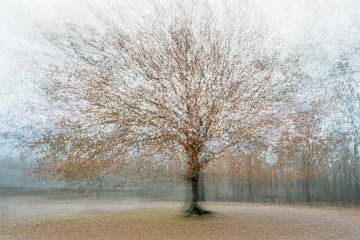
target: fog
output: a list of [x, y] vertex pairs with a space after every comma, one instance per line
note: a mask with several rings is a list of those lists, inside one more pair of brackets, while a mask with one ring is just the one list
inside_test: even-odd
[[[48, 111], [44, 114], [38, 107], [41, 100], [33, 84], [34, 80], [41, 77], [35, 66], [39, 60], [43, 46], [41, 42], [41, 32], [37, 26], [44, 25], [55, 28], [60, 23], [73, 21], [82, 22], [91, 21], [89, 10], [99, 9], [105, 12], [115, 5], [120, 6], [135, 12], [145, 6], [144, 1], [95, 1], [25, 0], [10, 1], [2, 0], [0, 4], [0, 132], [0, 165], [2, 169], [0, 176], [1, 184], [7, 185], [11, 182], [21, 186], [24, 182], [23, 178], [26, 174], [21, 166], [26, 164], [18, 161], [21, 157], [17, 145], [24, 135], [24, 129], [47, 125], [51, 118]], [[316, 56], [317, 52], [310, 51], [309, 56], [313, 57], [309, 62], [308, 72], [316, 77], [317, 81], [309, 83], [308, 90], [303, 96], [304, 98], [314, 95], [314, 86], [326, 83], [328, 85], [335, 84], [330, 80], [322, 80], [322, 74], [327, 71], [328, 63], [338, 58], [340, 54], [348, 49], [360, 46], [359, 40], [360, 28], [360, 2], [356, 0], [299, 0], [265, 0], [247, 1], [243, 0], [241, 4], [251, 5], [253, 19], [260, 18], [270, 25], [269, 45], [274, 40], [280, 39], [284, 53], [295, 46], [310, 44], [320, 51], [327, 52], [325, 56]], [[31, 160], [31, 156], [26, 156], [27, 160]]]

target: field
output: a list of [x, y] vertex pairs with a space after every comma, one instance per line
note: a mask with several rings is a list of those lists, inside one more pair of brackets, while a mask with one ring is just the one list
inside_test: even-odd
[[207, 203], [205, 207], [215, 213], [211, 216], [196, 218], [188, 218], [181, 214], [182, 202], [159, 202], [131, 199], [116, 200], [62, 199], [54, 199], [32, 196], [9, 196], [0, 198], [0, 239], [11, 240], [21, 239], [48, 240], [77, 240], [138, 239], [260, 239], [268, 240], [305, 239], [324, 239], [360, 240], [360, 209], [335, 207], [320, 207], [231, 203]]

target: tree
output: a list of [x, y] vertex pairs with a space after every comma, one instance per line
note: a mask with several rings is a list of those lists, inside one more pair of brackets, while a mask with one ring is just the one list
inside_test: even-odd
[[359, 87], [359, 82], [356, 76], [358, 73], [358, 69], [355, 64], [358, 60], [358, 55], [359, 51], [357, 46], [356, 48], [345, 49], [345, 51], [340, 54], [333, 67], [331, 75], [336, 81], [333, 87], [332, 95], [330, 95], [330, 100], [333, 105], [328, 109], [336, 116], [334, 122], [338, 131], [346, 133], [349, 136], [352, 143], [351, 166], [348, 171], [347, 174], [352, 181], [349, 181], [350, 188], [354, 188], [352, 191], [352, 201], [355, 199], [360, 200], [360, 173], [359, 171], [360, 167], [359, 150], [358, 150], [360, 143], [360, 127], [358, 123], [360, 115], [360, 107], [359, 102], [360, 98]]
[[36, 143], [38, 166], [44, 166], [57, 176], [67, 177], [61, 167], [72, 162], [75, 176], [83, 171], [83, 164], [92, 161], [92, 172], [98, 174], [111, 174], [126, 166], [141, 160], [149, 164], [160, 164], [182, 166], [181, 170], [192, 189], [191, 202], [187, 212], [194, 214], [207, 213], [198, 204], [200, 174], [207, 164], [220, 158], [224, 152], [228, 151], [246, 139], [260, 139], [269, 125], [275, 126], [277, 110], [288, 101], [292, 83], [277, 57], [277, 53], [266, 46], [266, 26], [254, 24], [246, 13], [245, 6], [237, 14], [227, 10], [224, 15], [216, 13], [212, 4], [182, 3], [178, 2], [168, 5], [157, 5], [138, 22], [136, 29], [129, 29], [130, 20], [124, 19], [124, 24], [118, 24], [102, 15], [96, 25], [67, 23], [61, 31], [43, 32], [46, 38], [67, 60], [50, 66], [44, 87], [48, 101], [63, 113], [62, 119]]
[[[326, 148], [325, 141], [319, 133], [317, 128], [316, 115], [315, 116], [316, 111], [313, 110], [309, 111], [305, 111], [297, 113], [294, 118], [294, 126], [293, 133], [284, 133], [281, 139], [280, 148], [278, 152], [278, 165], [284, 165], [283, 161], [287, 161], [286, 165], [291, 166], [292, 164], [302, 182], [304, 198], [305, 202], [310, 203], [311, 201], [311, 195], [310, 188], [311, 182], [320, 172], [322, 161], [326, 160]], [[285, 173], [284, 177], [288, 178]], [[287, 186], [285, 186], [286, 191]]]

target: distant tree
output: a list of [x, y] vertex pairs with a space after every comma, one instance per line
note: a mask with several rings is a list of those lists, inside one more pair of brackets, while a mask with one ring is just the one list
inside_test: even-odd
[[359, 155], [360, 137], [360, 127], [359, 123], [360, 115], [360, 94], [359, 90], [360, 84], [357, 76], [359, 73], [359, 69], [357, 64], [359, 53], [359, 47], [346, 49], [338, 58], [333, 67], [332, 78], [338, 81], [334, 85], [329, 98], [329, 102], [333, 104], [328, 109], [337, 116], [333, 121], [336, 125], [336, 130], [345, 134], [347, 134], [351, 143], [351, 148], [350, 165], [348, 171], [345, 173], [350, 177], [349, 186], [351, 188], [352, 202], [356, 200], [360, 203], [360, 159]]
[[292, 199], [291, 192], [291, 187], [294, 182], [298, 179], [296, 167], [295, 162], [295, 158], [294, 154], [296, 154], [291, 143], [291, 137], [289, 132], [284, 132], [279, 140], [279, 144], [277, 149], [276, 170], [275, 169], [278, 182], [278, 188], [280, 191], [284, 191], [285, 197], [285, 201], [289, 203]]
[[202, 214], [207, 212], [198, 205], [200, 173], [208, 163], [220, 159], [227, 152], [245, 140], [262, 139], [271, 125], [273, 129], [278, 125], [277, 110], [289, 101], [293, 83], [288, 75], [289, 69], [284, 68], [277, 57], [277, 52], [266, 47], [266, 26], [251, 23], [244, 7], [235, 14], [231, 11], [218, 15], [211, 4], [183, 4], [178, 2], [170, 7], [157, 5], [131, 30], [130, 21], [118, 25], [104, 16], [98, 19], [100, 27], [89, 24], [68, 24], [60, 31], [43, 32], [45, 37], [65, 60], [50, 66], [44, 87], [48, 102], [64, 113], [62, 119], [35, 143], [40, 171], [64, 178], [80, 178], [83, 174], [98, 175], [113, 174], [126, 166], [132, 166], [140, 162], [145, 163], [143, 169], [139, 168], [133, 174], [144, 174], [148, 165], [164, 165], [184, 174], [191, 187], [191, 203], [187, 211], [192, 214]]
[[[327, 148], [324, 139], [319, 132], [316, 119], [316, 111], [304, 111], [296, 114], [294, 118], [294, 127], [292, 133], [284, 133], [284, 135], [281, 139], [281, 143], [279, 145], [279, 153], [278, 164], [286, 169], [287, 173], [283, 173], [286, 181], [290, 176], [286, 175], [292, 170], [285, 168], [289, 168], [293, 167], [297, 176], [297, 179], [301, 179], [304, 196], [304, 200], [308, 203], [312, 200], [310, 191], [311, 181], [319, 175], [321, 170], [322, 162], [326, 160]], [[285, 191], [288, 186], [285, 185]], [[285, 165], [284, 161], [288, 161]]]

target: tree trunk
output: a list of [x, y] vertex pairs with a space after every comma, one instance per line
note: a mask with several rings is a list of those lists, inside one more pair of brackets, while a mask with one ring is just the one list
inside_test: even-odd
[[254, 201], [253, 196], [252, 178], [250, 171], [248, 174], [247, 184], [248, 186], [248, 202], [252, 202]]
[[185, 211], [185, 212], [190, 214], [191, 215], [198, 215], [209, 214], [210, 212], [206, 210], [205, 210], [198, 204], [199, 198], [199, 178], [197, 177], [192, 177], [194, 178], [189, 178], [188, 181], [191, 187], [191, 193], [189, 206]]
[[285, 202], [287, 203], [291, 202], [291, 193], [289, 188], [289, 184], [290, 183], [286, 182], [284, 187], [285, 193]]
[[244, 201], [244, 180], [242, 180], [241, 183], [241, 201]]
[[311, 202], [310, 187], [310, 183], [309, 179], [305, 179], [303, 182], [303, 186], [305, 198], [305, 202], [307, 203], [310, 203]]
[[333, 192], [333, 196], [332, 198], [333, 202], [337, 202], [338, 201], [337, 192], [337, 178], [335, 170], [335, 168], [333, 168], [333, 179], [332, 186]]
[[356, 143], [354, 144], [353, 155], [353, 166], [352, 166], [355, 183], [355, 194], [357, 202], [358, 204], [360, 201], [360, 182], [359, 175], [360, 175], [358, 171], [359, 169], [358, 152], [358, 143]]
[[201, 208], [202, 207], [198, 204], [199, 198], [199, 187], [200, 173], [200, 169], [198, 168], [192, 168], [187, 177], [187, 180], [191, 188], [190, 197], [189, 207], [185, 210], [185, 212], [190, 214], [191, 215], [198, 215], [209, 214], [210, 212]]
[[198, 201], [202, 201], [202, 202], [206, 200], [205, 197], [205, 187], [204, 178], [204, 174], [201, 174], [201, 176], [199, 180], [200, 181], [199, 188], [199, 192]]

